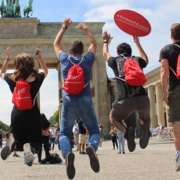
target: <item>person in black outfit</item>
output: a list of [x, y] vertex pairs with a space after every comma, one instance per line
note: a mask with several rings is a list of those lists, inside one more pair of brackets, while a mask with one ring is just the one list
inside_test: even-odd
[[10, 155], [12, 151], [25, 151], [24, 161], [28, 166], [32, 166], [34, 158], [33, 159], [33, 154], [38, 152], [41, 148], [42, 144], [42, 128], [39, 108], [38, 107], [37, 100], [36, 96], [42, 84], [44, 79], [48, 75], [48, 70], [46, 65], [41, 55], [41, 50], [37, 48], [37, 53], [39, 60], [40, 65], [43, 72], [39, 73], [34, 69], [34, 59], [27, 54], [23, 53], [17, 55], [14, 60], [14, 65], [15, 69], [14, 73], [10, 74], [6, 72], [10, 59], [10, 48], [8, 47], [6, 51], [6, 59], [2, 67], [0, 75], [2, 79], [6, 81], [9, 86], [12, 93], [13, 93], [17, 81], [27, 81], [31, 88], [30, 92], [32, 101], [34, 105], [31, 109], [25, 110], [20, 110], [14, 105], [11, 114], [11, 121], [12, 131], [15, 138], [10, 137], [6, 145], [1, 152], [1, 156], [3, 160], [6, 160], [9, 155]]
[[134, 36], [133, 39], [139, 51], [141, 57], [136, 56], [132, 56], [132, 50], [130, 45], [126, 43], [122, 43], [117, 46], [117, 57], [112, 57], [108, 52], [108, 42], [110, 39], [110, 35], [105, 31], [102, 36], [104, 44], [103, 47], [103, 55], [108, 64], [109, 68], [110, 66], [114, 72], [116, 78], [117, 86], [119, 97], [112, 105], [112, 109], [109, 118], [111, 123], [118, 129], [125, 134], [125, 138], [127, 139], [128, 144], [128, 148], [130, 152], [134, 151], [136, 147], [134, 131], [134, 129], [127, 128], [123, 125], [122, 121], [134, 112], [138, 113], [141, 124], [141, 135], [139, 143], [140, 147], [144, 149], [148, 144], [150, 133], [149, 134], [150, 122], [151, 122], [150, 117], [150, 101], [145, 90], [142, 86], [132, 86], [125, 81], [126, 76], [124, 67], [126, 59], [130, 58], [142, 69], [146, 67], [149, 61], [147, 56], [140, 44], [138, 36]]
[[44, 164], [46, 164], [46, 162], [50, 163], [54, 163], [54, 162], [50, 154], [49, 149], [49, 132], [50, 122], [49, 122], [44, 114], [41, 114], [42, 128], [42, 136], [44, 147], [45, 152], [46, 156], [46, 158], [42, 160], [41, 161], [42, 147], [41, 148], [39, 152], [38, 153], [38, 159], [39, 163]]

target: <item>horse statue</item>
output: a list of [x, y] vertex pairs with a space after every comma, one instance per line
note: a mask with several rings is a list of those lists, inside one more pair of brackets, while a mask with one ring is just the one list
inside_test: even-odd
[[24, 7], [23, 13], [24, 11], [24, 17], [30, 18], [29, 17], [29, 13], [32, 12], [31, 15], [32, 17], [33, 11], [32, 5], [33, 1], [34, 0], [29, 0], [28, 5]]
[[21, 8], [19, 2], [19, 0], [15, 0], [14, 9], [14, 16], [17, 17], [21, 17]]

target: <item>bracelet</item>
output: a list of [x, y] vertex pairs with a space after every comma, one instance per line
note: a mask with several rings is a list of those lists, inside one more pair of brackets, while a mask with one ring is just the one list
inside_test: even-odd
[[108, 40], [103, 40], [103, 43], [108, 43]]
[[6, 61], [10, 62], [9, 61], [11, 60], [7, 58], [6, 57]]

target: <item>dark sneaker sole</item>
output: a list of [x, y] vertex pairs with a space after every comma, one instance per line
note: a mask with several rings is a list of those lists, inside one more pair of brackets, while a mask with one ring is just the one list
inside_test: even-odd
[[1, 154], [1, 158], [4, 160], [8, 159], [7, 158], [11, 153], [9, 146], [6, 146], [2, 149]]
[[89, 147], [86, 148], [86, 151], [88, 155], [90, 160], [90, 164], [93, 171], [97, 173], [100, 171], [100, 167], [99, 160], [93, 148], [89, 146]]
[[132, 152], [136, 149], [136, 146], [134, 133], [134, 129], [127, 129], [127, 134], [126, 132], [127, 136], [127, 143], [129, 151]]
[[149, 140], [150, 135], [149, 137], [150, 134], [149, 133], [149, 128], [148, 124], [144, 124], [141, 126], [141, 130], [142, 134], [139, 141], [139, 144], [142, 149], [145, 149], [147, 147]]
[[129, 151], [132, 152], [136, 149], [136, 144], [133, 137], [129, 137], [131, 138], [128, 138], [127, 142]]
[[75, 157], [74, 153], [70, 153], [67, 155], [67, 159], [66, 164], [67, 162], [66, 167], [67, 171], [67, 175], [69, 179], [73, 179], [75, 175], [75, 171], [74, 162]]

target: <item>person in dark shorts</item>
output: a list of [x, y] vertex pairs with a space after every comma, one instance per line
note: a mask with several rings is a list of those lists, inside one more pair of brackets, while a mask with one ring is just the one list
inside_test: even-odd
[[125, 80], [124, 65], [126, 58], [131, 58], [138, 63], [141, 69], [146, 67], [148, 63], [148, 58], [146, 54], [140, 45], [139, 38], [135, 36], [134, 41], [139, 51], [141, 57], [132, 56], [132, 50], [129, 44], [125, 43], [122, 43], [117, 46], [117, 51], [118, 57], [112, 57], [108, 52], [108, 42], [110, 39], [110, 35], [105, 31], [102, 36], [104, 44], [103, 47], [103, 55], [107, 62], [109, 67], [111, 67], [114, 72], [115, 76], [120, 78], [116, 78], [117, 86], [119, 97], [112, 105], [112, 109], [109, 116], [110, 122], [118, 129], [125, 134], [125, 138], [127, 139], [129, 151], [131, 152], [135, 150], [136, 145], [134, 139], [135, 138], [134, 133], [134, 128], [130, 129], [125, 127], [121, 121], [128, 117], [132, 113], [137, 111], [139, 115], [140, 123], [141, 121], [141, 135], [139, 143], [141, 148], [145, 148], [148, 144], [149, 138], [150, 114], [150, 103], [149, 99], [145, 90], [142, 86], [132, 86], [128, 84]]
[[[2, 79], [4, 79], [10, 87], [10, 91], [13, 93], [16, 86], [16, 82], [21, 80], [22, 81], [27, 81], [30, 86], [30, 91], [32, 102], [35, 105], [31, 109], [25, 110], [19, 110], [14, 104], [11, 114], [11, 122], [12, 130], [14, 138], [9, 136], [6, 146], [2, 149], [1, 154], [1, 158], [5, 161], [12, 151], [25, 151], [24, 161], [28, 166], [32, 166], [34, 158], [33, 154], [38, 152], [41, 148], [42, 144], [42, 128], [39, 108], [37, 103], [37, 99], [36, 97], [43, 82], [48, 73], [47, 67], [41, 55], [41, 50], [37, 48], [37, 53], [42, 71], [40, 74], [34, 68], [35, 63], [33, 58], [29, 55], [25, 53], [18, 54], [14, 59], [14, 63], [15, 71], [11, 74], [6, 72], [10, 59], [10, 48], [8, 47], [6, 51], [6, 59], [2, 67], [0, 75]], [[23, 91], [20, 92], [23, 93]]]
[[65, 18], [62, 24], [62, 27], [56, 37], [54, 41], [54, 47], [56, 55], [60, 62], [62, 77], [63, 81], [66, 82], [68, 73], [71, 68], [75, 65], [79, 64], [79, 66], [83, 69], [84, 83], [86, 84], [83, 90], [79, 94], [75, 95], [71, 95], [63, 89], [63, 99], [61, 115], [61, 120], [59, 142], [60, 140], [61, 151], [63, 156], [66, 161], [66, 169], [67, 175], [69, 179], [73, 179], [75, 175], [75, 171], [74, 162], [75, 156], [71, 149], [70, 140], [75, 119], [79, 117], [84, 121], [90, 134], [90, 141], [89, 146], [85, 149], [89, 157], [91, 167], [94, 172], [99, 172], [100, 168], [99, 160], [96, 154], [100, 139], [99, 134], [98, 124], [93, 104], [92, 99], [90, 87], [90, 82], [89, 84], [91, 78], [92, 68], [96, 55], [97, 43], [93, 35], [85, 23], [78, 23], [77, 28], [87, 35], [90, 43], [87, 54], [84, 56], [82, 56], [84, 52], [84, 46], [81, 40], [74, 40], [72, 43], [69, 51], [70, 55], [67, 54], [62, 47], [62, 39], [67, 29], [71, 26], [72, 22], [69, 18]]
[[[169, 122], [173, 122], [173, 129], [174, 141], [177, 153], [176, 154], [176, 171], [180, 171], [180, 113], [179, 109], [180, 105], [180, 79], [177, 79], [176, 75], [177, 71], [178, 56], [180, 55], [180, 23], [176, 23], [171, 26], [171, 38], [173, 42], [172, 44], [169, 44], [165, 46], [161, 49], [160, 54], [159, 60], [161, 63], [161, 79], [163, 94], [163, 98], [165, 102], [169, 107], [168, 112]], [[169, 84], [169, 89], [167, 93], [167, 88]]]
[[85, 149], [86, 139], [86, 131], [84, 122], [81, 120], [78, 121], [79, 131], [79, 154], [86, 154], [84, 150]]

